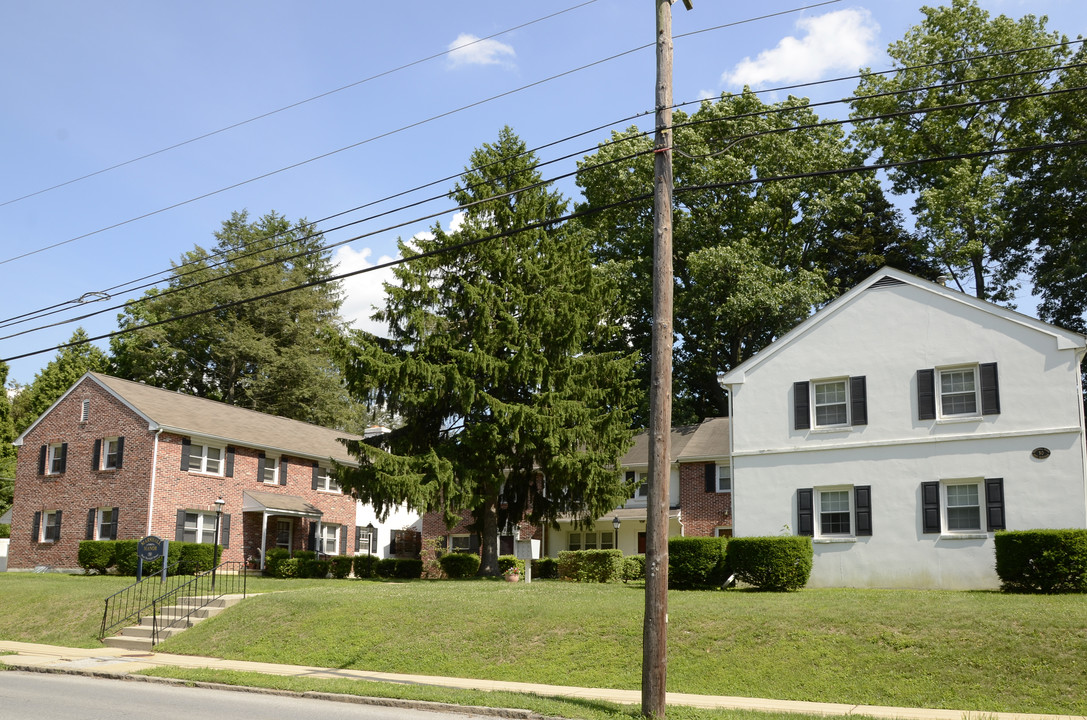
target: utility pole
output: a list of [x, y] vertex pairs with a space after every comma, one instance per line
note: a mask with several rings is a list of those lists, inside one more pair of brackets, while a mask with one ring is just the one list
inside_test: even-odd
[[[655, 165], [653, 287], [653, 322], [651, 359], [649, 475], [647, 505], [645, 612], [643, 629], [642, 716], [661, 720], [665, 718], [666, 684], [668, 553], [668, 534], [673, 324], [672, 197], [672, 61], [671, 0], [656, 0], [657, 66], [655, 105]], [[683, 0], [687, 10], [691, 9], [691, 0]]]

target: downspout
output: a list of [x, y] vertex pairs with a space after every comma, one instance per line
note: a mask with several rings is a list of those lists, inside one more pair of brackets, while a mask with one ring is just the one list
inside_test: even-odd
[[1084, 526], [1087, 527], [1087, 433], [1087, 425], [1085, 425], [1085, 412], [1083, 398], [1082, 365], [1087, 348], [1079, 347], [1076, 351], [1076, 370], [1075, 374], [1077, 391], [1077, 402], [1079, 414], [1080, 430], [1079, 442], [1081, 454], [1081, 477], [1084, 494]]
[[152, 468], [149, 498], [147, 528], [146, 536], [152, 535], [153, 512], [154, 504], [155, 490], [157, 475], [157, 459], [159, 444], [159, 438], [163, 430], [160, 426], [155, 432], [153, 445]]

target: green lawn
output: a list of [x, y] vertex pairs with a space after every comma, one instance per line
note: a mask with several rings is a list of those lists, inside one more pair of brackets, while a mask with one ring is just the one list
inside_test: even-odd
[[[668, 684], [669, 691], [847, 703], [1087, 715], [1087, 596], [1010, 596], [989, 592], [808, 590], [785, 594], [746, 592], [670, 592]], [[451, 582], [283, 581], [256, 579], [249, 589], [265, 593], [158, 646], [161, 651], [271, 662], [572, 685], [637, 689], [640, 684], [641, 638], [644, 595], [640, 586], [582, 585], [552, 581], [513, 584], [490, 581]], [[4, 612], [0, 614], [0, 638], [93, 647], [101, 598], [124, 583], [121, 579], [16, 575], [0, 575]], [[40, 613], [52, 617], [33, 626]]]

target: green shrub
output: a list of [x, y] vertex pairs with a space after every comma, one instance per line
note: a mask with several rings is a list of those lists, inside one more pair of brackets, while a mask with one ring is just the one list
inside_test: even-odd
[[353, 558], [348, 556], [335, 556], [330, 558], [331, 564], [331, 573], [333, 578], [338, 579], [344, 579], [352, 572]]
[[277, 564], [275, 577], [285, 579], [300, 578], [300, 567], [301, 561], [297, 558], [288, 558], [281, 559]]
[[138, 561], [137, 550], [137, 540], [119, 540], [115, 542], [114, 555], [115, 563], [118, 574], [126, 576], [135, 576], [137, 572]]
[[88, 573], [105, 574], [109, 568], [115, 564], [115, 541], [80, 541], [78, 555], [78, 564]]
[[556, 558], [550, 557], [543, 557], [532, 560], [532, 573], [533, 579], [558, 579], [558, 562]]
[[776, 536], [772, 537], [750, 537], [730, 539], [727, 544], [726, 561], [737, 579], [763, 590], [782, 591], [798, 590], [806, 584], [811, 572], [813, 551], [811, 538], [804, 536]]
[[356, 578], [372, 578], [376, 576], [376, 566], [380, 558], [373, 555], [358, 555], [353, 558], [353, 570]]
[[995, 536], [996, 571], [1002, 582], [1002, 591], [1011, 592], [1046, 593], [1078, 593], [1087, 592], [1087, 530], [1079, 529], [1059, 530], [999, 531]]
[[623, 562], [622, 578], [624, 582], [638, 581], [645, 579], [645, 554], [637, 554], [624, 557]]
[[[214, 564], [216, 546], [205, 544], [178, 542], [171, 542], [169, 550], [171, 562], [175, 556], [175, 544], [177, 548], [177, 574], [186, 575], [194, 575], [200, 572], [207, 572], [211, 570]], [[219, 556], [221, 561], [222, 551], [220, 547]]]
[[383, 558], [377, 562], [375, 570], [377, 576], [383, 578], [392, 578], [396, 571], [397, 560], [394, 558]]
[[443, 554], [438, 560], [443, 572], [449, 579], [463, 579], [475, 576], [479, 569], [481, 560], [479, 555], [472, 553], [457, 553]]
[[0, 539], [10, 538], [10, 525], [5, 523], [0, 523]]
[[578, 582], [607, 582], [621, 578], [622, 574], [623, 556], [619, 549], [605, 550], [563, 551], [559, 553], [558, 564], [558, 574], [560, 578], [574, 580]]
[[420, 578], [423, 568], [423, 560], [416, 558], [403, 558], [396, 560], [394, 572], [394, 577], [401, 579], [416, 579]]
[[265, 554], [265, 565], [264, 574], [269, 576], [278, 578], [283, 577], [280, 570], [280, 566], [283, 561], [290, 559], [290, 552], [284, 548], [273, 548], [267, 550]]
[[726, 538], [714, 537], [673, 537], [668, 540], [668, 588], [673, 589], [702, 589], [720, 587], [728, 576], [726, 560]]
[[517, 573], [524, 576], [524, 560], [520, 559], [513, 555], [504, 555], [497, 558], [497, 564], [500, 573], [504, 575], [512, 568], [516, 568]]

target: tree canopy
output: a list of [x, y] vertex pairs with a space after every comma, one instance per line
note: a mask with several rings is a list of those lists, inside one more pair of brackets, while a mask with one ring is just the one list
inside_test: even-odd
[[361, 467], [341, 470], [341, 483], [383, 514], [404, 501], [419, 511], [442, 511], [450, 527], [468, 510], [482, 539], [481, 573], [496, 573], [498, 530], [521, 522], [552, 523], [565, 512], [590, 521], [624, 501], [631, 494], [616, 466], [631, 439], [632, 357], [628, 354], [591, 352], [591, 339], [610, 330], [603, 322], [603, 310], [616, 302], [615, 288], [594, 270], [586, 237], [580, 228], [558, 222], [567, 205], [560, 194], [541, 185], [534, 156], [508, 127], [472, 154], [469, 167], [450, 195], [464, 209], [463, 224], [454, 232], [436, 225], [431, 234], [400, 241], [400, 251], [409, 260], [395, 269], [396, 283], [388, 284], [386, 305], [375, 317], [388, 323], [392, 338], [387, 340], [359, 334], [346, 350], [347, 380], [356, 398], [383, 400], [403, 424], [396, 431], [350, 447]]
[[[348, 397], [331, 349], [344, 329], [339, 313], [342, 301], [341, 288], [333, 282], [309, 285], [332, 275], [331, 252], [323, 247], [323, 236], [304, 220], [294, 223], [273, 212], [251, 222], [246, 212], [235, 212], [215, 234], [217, 242], [211, 252], [199, 246], [181, 256], [165, 289], [153, 289], [126, 307], [119, 319], [120, 328], [133, 331], [116, 337], [111, 343], [113, 370], [119, 376], [263, 412], [331, 427], [358, 430], [362, 420]], [[303, 288], [252, 302], [238, 302], [279, 290]], [[143, 329], [139, 326], [173, 318], [170, 322]]]

